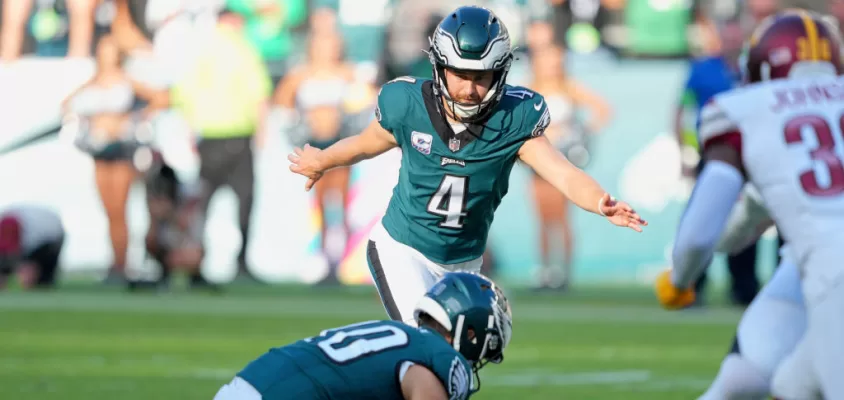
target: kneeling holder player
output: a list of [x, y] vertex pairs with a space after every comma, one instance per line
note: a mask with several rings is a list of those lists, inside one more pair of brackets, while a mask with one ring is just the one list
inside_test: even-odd
[[508, 301], [494, 283], [479, 274], [459, 272], [447, 274], [420, 299], [414, 313], [419, 328], [394, 321], [371, 321], [323, 331], [320, 335], [305, 339], [286, 346], [272, 349], [248, 365], [229, 383], [220, 389], [214, 400], [345, 399], [402, 399], [449, 400], [466, 399], [478, 389], [477, 371], [488, 362], [499, 363], [503, 360], [503, 351], [511, 337], [512, 317]]

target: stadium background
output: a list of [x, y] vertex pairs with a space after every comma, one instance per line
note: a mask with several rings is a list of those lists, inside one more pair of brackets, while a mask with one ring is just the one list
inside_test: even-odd
[[[258, 277], [279, 284], [266, 286], [231, 284], [221, 297], [175, 290], [161, 294], [133, 294], [95, 284], [86, 276], [104, 272], [111, 258], [105, 217], [94, 187], [91, 160], [60, 132], [59, 102], [93, 73], [91, 59], [29, 57], [0, 65], [0, 149], [13, 149], [0, 153], [0, 210], [13, 203], [28, 202], [50, 206], [59, 211], [68, 233], [61, 262], [64, 280], [57, 291], [33, 294], [14, 289], [0, 293], [0, 392], [17, 399], [78, 399], [95, 397], [207, 399], [242, 366], [267, 348], [312, 335], [329, 326], [384, 317], [359, 248], [347, 255], [340, 278], [351, 286], [319, 289], [299, 284], [317, 281], [325, 267], [316, 247], [318, 227], [310, 195], [301, 190], [303, 181], [289, 173], [285, 156], [291, 148], [282, 131], [271, 135], [257, 155], [256, 203], [253, 212], [253, 238], [247, 255]], [[669, 265], [671, 242], [692, 183], [681, 178], [679, 151], [673, 137], [672, 114], [686, 78], [690, 48], [682, 32], [691, 27], [693, 1], [629, 0], [623, 10], [609, 14], [610, 23], [626, 27], [629, 40], [618, 59], [607, 48], [583, 54], [570, 51], [567, 65], [573, 75], [607, 99], [616, 111], [611, 125], [593, 142], [595, 158], [586, 170], [608, 189], [636, 206], [651, 225], [640, 235], [616, 228], [589, 214], [573, 210], [577, 240], [574, 290], [562, 296], [536, 294], [524, 289], [534, 283], [537, 264], [536, 216], [531, 207], [527, 170], [520, 166], [513, 172], [510, 192], [497, 213], [490, 240], [497, 262], [496, 277], [507, 287], [515, 309], [515, 337], [504, 364], [484, 369], [481, 399], [615, 399], [692, 399], [706, 388], [728, 347], [740, 312], [715, 296], [706, 309], [672, 314], [659, 310], [648, 288], [655, 273]], [[203, 263], [203, 272], [214, 281], [229, 282], [239, 242], [233, 193], [224, 188], [214, 201], [206, 236], [211, 250]], [[356, 231], [350, 241], [357, 243], [384, 209], [392, 183], [376, 172], [397, 164], [394, 153], [355, 167], [355, 198], [350, 208]], [[182, 177], [196, 177], [198, 163], [187, 142], [184, 123], [170, 113], [157, 119], [158, 141]], [[140, 261], [147, 216], [140, 184], [130, 198], [131, 262]], [[769, 235], [760, 247], [760, 275], [765, 278], [772, 271], [775, 245]], [[744, 1], [722, 0], [706, 3], [716, 10], [742, 9]], [[723, 262], [719, 256], [712, 269], [716, 282], [724, 282]], [[137, 274], [155, 273], [151, 265], [131, 265]], [[587, 34], [571, 39], [587, 48], [594, 39]], [[800, 3], [824, 10], [824, 0]]]
[[[574, 75], [609, 100], [615, 111], [613, 122], [594, 141], [595, 158], [586, 169], [607, 189], [634, 205], [650, 223], [646, 236], [620, 230], [577, 209], [573, 211], [577, 236], [575, 267], [578, 283], [648, 284], [655, 273], [668, 265], [674, 230], [690, 191], [690, 182], [680, 179], [680, 154], [673, 136], [671, 113], [686, 76], [685, 60], [614, 60], [600, 53], [589, 55], [570, 55], [569, 67]], [[91, 159], [72, 146], [70, 138], [49, 137], [23, 148], [0, 156], [0, 169], [16, 173], [0, 174], [0, 185], [7, 188], [0, 200], [0, 207], [22, 202], [44, 204], [59, 210], [69, 234], [61, 260], [66, 271], [89, 271], [108, 266], [107, 224], [94, 188]], [[258, 153], [253, 235], [255, 239], [247, 252], [258, 275], [271, 282], [317, 280], [324, 263], [318, 253], [318, 227], [313, 210], [307, 215], [299, 211], [310, 206], [310, 195], [301, 190], [302, 180], [286, 171], [286, 156], [292, 149], [282, 133], [269, 135], [270, 143]], [[60, 123], [59, 102], [93, 72], [93, 62], [86, 60], [32, 58], [3, 70], [0, 117], [7, 124], [0, 139], [1, 146], [11, 146], [56, 128]], [[505, 197], [492, 228], [491, 243], [502, 278], [509, 283], [527, 284], [533, 281], [538, 251], [535, 214], [529, 206], [528, 170], [520, 166], [513, 173], [510, 193]], [[349, 241], [357, 244], [342, 265], [342, 278], [349, 283], [369, 283], [369, 276], [362, 250], [368, 230], [388, 202], [393, 180], [381, 181], [381, 165], [397, 165], [398, 155], [389, 154], [355, 168], [354, 198], [349, 212], [358, 229]], [[232, 193], [225, 187], [214, 201], [207, 238], [213, 245], [203, 267], [211, 280], [224, 281], [230, 278], [230, 264], [236, 255], [240, 240], [236, 232], [236, 207]], [[158, 119], [160, 147], [173, 154], [179, 171], [188, 176], [197, 174], [198, 162], [189, 151], [184, 124], [172, 113]], [[134, 260], [140, 260], [147, 218], [140, 186], [134, 192], [129, 206]], [[775, 244], [767, 238], [759, 250], [762, 273], [773, 269]], [[717, 281], [724, 277], [720, 256], [712, 270]], [[45, 158], [60, 169], [44, 168]]]

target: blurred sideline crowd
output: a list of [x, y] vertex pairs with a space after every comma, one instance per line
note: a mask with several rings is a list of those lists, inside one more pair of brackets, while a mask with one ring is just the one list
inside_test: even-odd
[[[222, 186], [229, 186], [237, 196], [241, 249], [236, 267], [239, 280], [258, 282], [246, 262], [254, 183], [254, 152], [266, 145], [268, 135], [282, 136], [292, 144], [324, 148], [368, 124], [380, 85], [401, 75], [430, 77], [431, 65], [425, 52], [432, 29], [456, 3], [444, 0], [2, 0], [0, 11], [0, 67], [32, 57], [95, 58], [96, 73], [62, 102], [63, 130], [73, 132], [76, 146], [94, 158], [96, 183], [109, 226], [113, 260], [104, 284], [165, 288], [173, 270], [186, 271], [191, 287], [217, 289], [201, 275], [205, 214], [211, 198]], [[482, 0], [458, 2], [489, 7], [505, 22], [518, 53], [509, 83], [526, 86], [546, 96], [553, 118], [547, 134], [576, 165], [584, 167], [591, 161], [589, 140], [611, 121], [613, 112], [604, 98], [566, 72], [566, 58], [602, 54], [617, 59], [660, 58], [689, 60], [688, 80], [678, 95], [676, 113], [666, 110], [684, 154], [683, 173], [693, 179], [698, 164], [696, 137], [697, 113], [707, 99], [734, 86], [738, 80], [737, 60], [742, 41], [759, 20], [783, 7], [802, 7], [844, 18], [844, 0], [730, 0], [653, 2], [616, 0]], [[0, 228], [0, 288], [15, 275], [23, 287], [50, 287], [57, 278], [56, 270], [64, 236], [60, 220], [52, 211], [22, 204], [2, 211]], [[571, 232], [568, 202], [548, 183], [534, 175], [532, 185], [538, 219], [542, 266], [537, 286], [547, 289], [565, 289], [570, 285], [575, 232]], [[151, 282], [126, 279], [129, 239], [126, 208], [130, 187], [139, 179], [145, 183], [150, 222], [146, 240], [147, 253], [162, 266], [161, 277]], [[199, 179], [180, 177], [153, 143], [150, 121], [164, 111], [177, 112], [188, 124], [200, 163]], [[341, 168], [330, 171], [315, 187], [325, 239], [329, 225], [326, 210], [346, 205], [351, 172]], [[747, 305], [760, 288], [754, 270], [744, 266], [755, 263], [756, 247], [730, 258], [733, 301]], [[343, 252], [328, 249], [322, 241], [330, 269], [322, 283], [337, 284], [336, 269]], [[494, 273], [493, 253], [485, 256], [485, 272]], [[344, 217], [337, 224], [345, 237], [351, 234]]]

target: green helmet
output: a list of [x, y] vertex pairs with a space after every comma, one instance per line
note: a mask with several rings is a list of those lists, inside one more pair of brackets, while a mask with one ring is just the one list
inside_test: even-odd
[[453, 347], [472, 363], [476, 370], [482, 368], [487, 362], [500, 363], [503, 359], [503, 351], [511, 339], [512, 331], [512, 315], [508, 300], [497, 286], [489, 279], [477, 273], [455, 272], [445, 274], [442, 279], [432, 287], [418, 303], [413, 314], [418, 323], [422, 313], [426, 314], [445, 328], [451, 334]]
[[[433, 65], [434, 89], [435, 95], [442, 96], [449, 109], [450, 115], [463, 122], [477, 122], [489, 115], [502, 98], [504, 84], [513, 59], [510, 37], [505, 26], [493, 12], [486, 8], [474, 6], [465, 6], [457, 9], [445, 17], [438, 25], [430, 39], [429, 59]], [[461, 71], [494, 71], [494, 76], [488, 95], [479, 103], [461, 103], [451, 98], [448, 92], [444, 72], [445, 68]], [[441, 103], [437, 102], [438, 106], [442, 108]]]

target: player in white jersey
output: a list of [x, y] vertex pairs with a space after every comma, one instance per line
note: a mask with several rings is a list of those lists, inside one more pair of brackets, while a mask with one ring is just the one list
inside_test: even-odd
[[820, 396], [829, 399], [844, 399], [844, 339], [844, 267], [839, 251], [844, 244], [844, 156], [844, 79], [837, 76], [844, 70], [840, 57], [842, 42], [837, 32], [818, 15], [800, 10], [787, 10], [763, 21], [748, 41], [742, 63], [746, 86], [716, 96], [703, 110], [700, 130], [706, 164], [679, 227], [673, 255], [674, 269], [659, 277], [658, 292], [661, 302], [668, 307], [680, 307], [695, 297], [690, 285], [708, 263], [716, 243], [745, 182], [749, 181], [758, 189], [799, 268], [806, 309], [806, 330], [797, 347], [778, 368], [772, 383], [773, 394], [783, 399], [811, 399]]
[[[780, 363], [794, 349], [804, 333], [806, 317], [798, 269], [786, 245], [780, 250], [781, 261], [770, 281], [765, 285], [744, 313], [740, 322], [730, 351], [723, 361], [717, 376], [709, 388], [698, 400], [764, 400], [769, 396], [772, 377]], [[734, 207], [725, 231], [716, 247], [716, 251], [731, 254], [737, 253], [756, 241], [773, 223], [759, 194], [752, 185], [746, 185], [738, 204]]]

